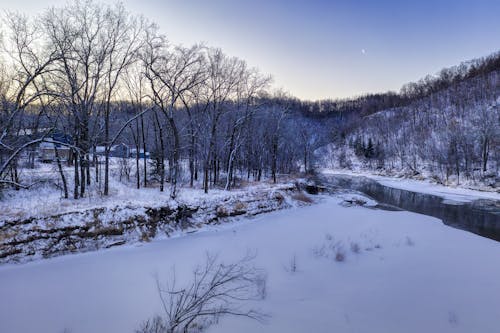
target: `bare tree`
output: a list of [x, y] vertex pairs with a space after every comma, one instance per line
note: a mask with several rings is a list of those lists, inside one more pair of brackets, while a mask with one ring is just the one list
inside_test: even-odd
[[277, 182], [278, 158], [278, 152], [279, 142], [281, 137], [282, 125], [285, 118], [290, 111], [289, 98], [282, 92], [278, 91], [276, 94], [278, 100], [282, 100], [284, 102], [277, 105], [273, 105], [270, 113], [272, 121], [271, 124], [273, 125], [271, 138], [271, 171], [273, 182], [275, 183]]
[[105, 101], [104, 122], [105, 160], [105, 170], [104, 195], [109, 195], [109, 157], [111, 148], [109, 126], [110, 128], [110, 116], [112, 99], [117, 89], [118, 84], [121, 77], [127, 74], [126, 69], [138, 60], [139, 51], [145, 44], [144, 30], [145, 31], [154, 27], [141, 17], [134, 17], [129, 15], [125, 10], [122, 4], [117, 4], [110, 16], [108, 26], [109, 52], [107, 52], [107, 62], [106, 85], [105, 89], [106, 93]]
[[[0, 183], [7, 184], [12, 184], [18, 187], [26, 187], [19, 183], [16, 160], [24, 150], [38, 144], [44, 140], [49, 131], [38, 133], [38, 120], [29, 130], [23, 121], [26, 112], [35, 101], [41, 101], [55, 94], [46, 84], [43, 77], [54, 70], [53, 64], [60, 58], [54, 49], [43, 49], [40, 43], [43, 39], [35, 23], [24, 16], [9, 13], [4, 21], [7, 28], [7, 37], [3, 44], [3, 48], [10, 57], [10, 61], [2, 64], [2, 82], [1, 86], [2, 110], [0, 117]], [[6, 175], [10, 170], [13, 175], [10, 180], [6, 180]]]
[[500, 113], [500, 103], [496, 102], [494, 105], [487, 107], [481, 107], [474, 116], [473, 123], [476, 128], [480, 146], [480, 155], [482, 160], [482, 164], [481, 168], [483, 172], [487, 172], [488, 161], [490, 154], [490, 149], [495, 143], [494, 139], [500, 137], [499, 129]]
[[266, 277], [265, 272], [254, 267], [252, 263], [255, 256], [248, 254], [237, 262], [225, 265], [217, 256], [207, 254], [205, 265], [196, 268], [193, 273], [193, 279], [189, 284], [179, 287], [176, 280], [175, 271], [171, 280], [166, 286], [162, 286], [157, 278], [157, 287], [163, 308], [164, 318], [156, 317], [145, 322], [136, 333], [155, 333], [199, 332], [213, 324], [221, 317], [227, 315], [246, 317], [260, 321], [264, 321], [267, 315], [259, 311], [246, 308], [243, 302], [265, 298], [265, 283]]
[[75, 154], [74, 181], [74, 197], [78, 198], [85, 194], [86, 185], [90, 185], [89, 158], [90, 146], [92, 140], [90, 130], [91, 116], [97, 112], [96, 104], [106, 76], [106, 61], [111, 48], [108, 32], [109, 19], [111, 15], [111, 9], [90, 1], [86, 2], [76, 1], [62, 8], [52, 8], [47, 10], [43, 18], [46, 32], [52, 47], [56, 48], [61, 60], [55, 80], [62, 95], [62, 99], [73, 116], [74, 136], [75, 145], [81, 149], [81, 154]]
[[200, 50], [200, 46], [196, 45], [190, 48], [180, 47], [169, 48], [164, 38], [157, 34], [149, 35], [148, 47], [145, 56], [143, 57], [146, 76], [149, 81], [152, 94], [151, 99], [155, 104], [163, 113], [168, 121], [173, 137], [172, 162], [169, 166], [170, 170], [171, 190], [171, 197], [175, 199], [177, 192], [177, 184], [179, 171], [180, 147], [181, 142], [180, 137], [180, 130], [175, 115], [176, 105], [182, 98], [186, 94], [192, 89], [203, 82], [205, 78], [202, 57]]
[[211, 48], [207, 50], [207, 80], [205, 80], [207, 97], [210, 102], [207, 114], [209, 129], [209, 134], [208, 147], [206, 147], [204, 166], [204, 191], [208, 194], [209, 182], [209, 171], [213, 170], [213, 183], [216, 184], [218, 179], [217, 133], [220, 118], [227, 110], [225, 103], [234, 97], [235, 90], [244, 74], [246, 67], [245, 62], [239, 59], [226, 56], [220, 49], [215, 49]]
[[203, 99], [205, 89], [205, 85], [197, 85], [184, 94], [180, 95], [180, 99], [186, 112], [187, 118], [188, 144], [187, 142], [188, 150], [188, 160], [190, 175], [190, 186], [193, 187], [195, 180], [198, 180], [198, 173], [199, 167], [198, 162], [200, 157], [198, 146], [200, 141], [202, 141], [202, 122], [201, 120], [206, 113], [210, 104], [209, 99]]
[[[109, 155], [111, 140], [109, 129], [111, 106], [113, 99], [121, 99], [117, 95], [120, 79], [125, 73], [125, 69], [136, 61], [138, 52], [144, 41], [143, 35], [150, 25], [144, 19], [131, 16], [120, 3], [112, 6], [89, 1], [80, 1], [76, 0], [61, 8], [51, 8], [44, 13], [43, 20], [44, 31], [49, 41], [48, 45], [56, 50], [59, 57], [57, 71], [52, 79], [52, 84], [57, 88], [62, 102], [72, 116], [74, 141], [80, 152], [74, 162], [75, 183], [74, 198], [84, 196], [86, 187], [90, 185], [90, 148], [96, 145], [99, 136], [104, 130], [105, 159], [104, 195], [109, 194]], [[101, 125], [102, 118], [105, 123]]]
[[[144, 97], [145, 99], [145, 91], [146, 79], [142, 71], [142, 66], [136, 64], [126, 69], [126, 74], [123, 78], [124, 84], [129, 97], [130, 102], [135, 112], [140, 112], [145, 106]], [[141, 146], [142, 141], [143, 161], [143, 185], [147, 187], [147, 158], [146, 154], [147, 150], [146, 132], [144, 116], [141, 115], [135, 122], [135, 131], [131, 126], [131, 129], [136, 148], [136, 184], [137, 188], [140, 188], [140, 167], [139, 165]]]
[[237, 155], [244, 142], [243, 137], [243, 130], [245, 126], [260, 106], [260, 103], [256, 100], [263, 95], [271, 82], [271, 76], [264, 76], [256, 69], [246, 69], [246, 65], [242, 72], [242, 76], [239, 83], [236, 87], [235, 103], [236, 105], [235, 110], [233, 110], [234, 116], [230, 126], [229, 137], [227, 144], [228, 152], [226, 162], [226, 182], [225, 189], [229, 190], [234, 179], [234, 166]]

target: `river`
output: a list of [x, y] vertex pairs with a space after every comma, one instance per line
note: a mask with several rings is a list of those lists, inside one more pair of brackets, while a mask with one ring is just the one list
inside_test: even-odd
[[350, 190], [358, 191], [372, 198], [381, 204], [381, 208], [395, 208], [432, 216], [440, 219], [447, 225], [474, 233], [500, 242], [500, 201], [485, 199], [478, 199], [467, 202], [454, 201], [439, 196], [407, 190], [395, 188], [383, 185], [372, 179], [366, 177], [337, 174], [339, 175], [325, 175], [321, 177], [321, 182], [330, 189], [335, 191]]

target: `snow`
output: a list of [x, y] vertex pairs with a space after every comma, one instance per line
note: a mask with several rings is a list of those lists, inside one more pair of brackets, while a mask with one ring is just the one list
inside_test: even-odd
[[344, 200], [342, 202], [348, 206], [356, 204], [367, 207], [374, 207], [378, 205], [378, 202], [366, 196], [356, 193], [341, 193], [336, 196]]
[[388, 177], [374, 174], [369, 172], [355, 172], [343, 170], [332, 170], [326, 169], [321, 172], [327, 175], [331, 175], [338, 174], [354, 176], [363, 176], [374, 180], [385, 186], [410, 191], [429, 194], [441, 197], [449, 202], [470, 202], [479, 199], [500, 200], [500, 193], [481, 191], [459, 187], [453, 187], [441, 185], [424, 180], [416, 180], [405, 178]]
[[[100, 207], [114, 208], [119, 206], [140, 207], [147, 206], [152, 207], [164, 205], [168, 203], [174, 204], [170, 197], [170, 187], [166, 183], [164, 192], [160, 192], [157, 184], [151, 187], [136, 189], [133, 175], [130, 182], [118, 180], [115, 174], [110, 177], [110, 193], [108, 197], [102, 195], [102, 184], [92, 184], [88, 189], [87, 197], [79, 199], [64, 199], [60, 189], [56, 188], [48, 182], [43, 183], [31, 189], [16, 191], [12, 190], [6, 191], [0, 201], [0, 222], [25, 219], [33, 217], [42, 217], [70, 212], [83, 211]], [[208, 197], [198, 183], [193, 189], [186, 185], [179, 187], [176, 203], [197, 204], [209, 202], [274, 188], [278, 189], [283, 186], [293, 185], [293, 183], [275, 185], [269, 182], [250, 182], [244, 188], [234, 189], [229, 192], [222, 189], [210, 189]], [[40, 181], [41, 176], [50, 179], [58, 179], [58, 174], [56, 166], [52, 164], [40, 164], [37, 169], [22, 169], [25, 177], [29, 183]], [[68, 180], [72, 180], [72, 167], [64, 167]], [[113, 167], [116, 168], [117, 159], [112, 159]], [[72, 189], [70, 185], [69, 190], [72, 196]], [[117, 171], [112, 168], [112, 172]]]
[[[88, 332], [132, 332], [144, 320], [162, 312], [155, 287], [154, 275], [166, 280], [173, 266], [180, 280], [188, 277], [196, 264], [202, 263], [206, 252], [217, 253], [227, 262], [233, 262], [252, 249], [257, 253], [256, 264], [268, 272], [267, 296], [265, 300], [249, 304], [270, 314], [270, 318], [265, 325], [249, 319], [225, 317], [207, 332], [457, 332], [497, 332], [500, 315], [500, 265], [500, 246], [497, 242], [445, 226], [437, 219], [409, 212], [376, 210], [358, 206], [343, 207], [341, 197], [325, 197], [321, 204], [277, 212], [228, 224], [207, 227], [201, 231], [180, 237], [156, 241], [142, 245], [129, 245], [102, 251], [61, 257], [20, 265], [5, 265], [0, 268], [0, 332], [62, 332], [66, 329], [73, 333]], [[327, 256], [321, 256], [315, 250], [333, 241], [345, 250], [345, 261], [338, 262]], [[285, 267], [295, 255], [298, 272], [292, 273]], [[350, 250], [352, 242], [359, 245], [359, 254]]]
[[469, 202], [478, 199], [487, 199], [500, 200], [500, 193], [478, 191], [464, 188], [455, 188], [427, 182], [408, 179], [398, 179], [387, 177], [376, 176], [371, 178], [376, 180], [383, 185], [390, 187], [395, 188], [417, 192], [430, 194], [442, 197], [448, 200], [463, 202]]

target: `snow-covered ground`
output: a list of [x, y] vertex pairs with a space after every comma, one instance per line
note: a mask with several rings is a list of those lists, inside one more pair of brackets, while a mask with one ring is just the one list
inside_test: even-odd
[[[0, 268], [0, 332], [61, 332], [65, 329], [72, 333], [93, 332], [133, 332], [141, 321], [161, 312], [154, 275], [167, 280], [174, 265], [179, 281], [187, 277], [196, 264], [202, 263], [206, 252], [217, 253], [227, 262], [238, 260], [249, 250], [257, 251], [256, 265], [265, 269], [268, 275], [267, 299], [249, 304], [272, 315], [266, 324], [239, 317], [221, 319], [219, 325], [210, 328], [209, 332], [439, 332], [497, 332], [500, 315], [500, 243], [445, 226], [438, 219], [402, 211], [392, 212], [355, 206], [345, 207], [339, 204], [343, 199], [327, 196], [321, 204], [267, 214], [253, 219], [207, 228], [203, 231], [176, 238], [88, 253], [67, 256], [20, 265], [7, 265]], [[344, 250], [345, 261], [335, 261], [328, 251], [332, 243]], [[298, 272], [292, 273], [287, 267], [294, 256]]]
[[431, 194], [445, 198], [444, 199], [461, 202], [469, 202], [478, 199], [485, 199], [500, 200], [500, 192], [491, 192], [481, 191], [460, 187], [456, 187], [446, 186], [434, 183], [428, 180], [416, 180], [405, 178], [388, 177], [386, 176], [376, 175], [367, 171], [355, 171], [337, 170], [325, 169], [321, 172], [327, 175], [339, 174], [353, 176], [363, 176], [375, 180], [381, 184], [390, 187], [422, 193]]
[[[61, 191], [48, 184], [41, 185], [34, 189], [14, 191], [9, 189], [0, 201], [0, 221], [17, 220], [26, 219], [32, 217], [41, 217], [77, 211], [84, 211], [98, 207], [106, 207], [111, 208], [121, 206], [131, 206], [135, 207], [164, 205], [173, 202], [170, 197], [170, 185], [166, 183], [164, 192], [159, 191], [158, 186], [136, 189], [134, 183], [121, 182], [111, 176], [110, 181], [110, 196], [99, 195], [100, 190], [94, 183], [90, 188], [86, 197], [75, 200], [71, 198], [65, 200], [62, 196]], [[193, 188], [186, 186], [179, 186], [176, 202], [187, 204], [198, 204], [202, 203], [272, 188], [277, 186], [269, 182], [258, 182], [248, 183], [244, 188], [234, 189], [230, 192], [220, 189], [210, 189], [208, 196], [198, 184]]]

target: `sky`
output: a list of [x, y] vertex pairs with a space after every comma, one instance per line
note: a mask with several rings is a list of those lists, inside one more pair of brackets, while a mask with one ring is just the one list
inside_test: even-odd
[[[187, 45], [202, 42], [209, 46], [220, 47], [226, 53], [246, 60], [249, 65], [273, 76], [274, 86], [302, 99], [345, 98], [370, 93], [398, 90], [405, 83], [417, 80], [429, 74], [434, 74], [444, 67], [457, 65], [462, 61], [484, 56], [500, 50], [500, 0], [421, 0], [417, 1], [389, 0], [302, 0], [258, 0], [246, 1], [224, 0], [121, 0], [132, 13], [142, 14], [158, 24], [171, 43]], [[41, 11], [48, 6], [65, 4], [67, 0], [0, 0], [0, 9], [15, 10], [33, 14]], [[114, 0], [102, 0], [109, 3]]]

